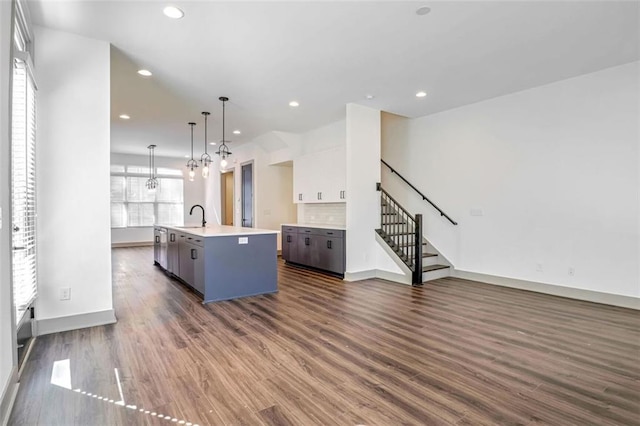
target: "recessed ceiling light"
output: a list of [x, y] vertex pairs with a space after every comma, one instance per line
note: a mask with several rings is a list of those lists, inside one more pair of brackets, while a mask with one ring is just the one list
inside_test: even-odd
[[149, 70], [143, 69], [141, 69], [137, 71], [138, 74], [143, 76], [148, 77], [152, 75], [152, 74]]
[[189, 155], [184, 155], [184, 158], [189, 158]]
[[118, 117], [124, 120], [126, 120], [130, 119], [130, 116], [126, 114], [122, 114]]
[[375, 96], [370, 94], [368, 94], [367, 96], [366, 94], [366, 99], [371, 100], [375, 98]]
[[209, 142], [210, 145], [216, 145], [216, 142]]
[[420, 92], [417, 92], [415, 96], [419, 98], [426, 97], [427, 93], [423, 91], [418, 91]]
[[427, 6], [421, 6], [416, 10], [416, 14], [422, 16], [427, 14], [430, 13], [431, 9]]
[[183, 17], [184, 16], [184, 12], [180, 9], [174, 6], [168, 6], [163, 9], [163, 13], [168, 17], [174, 19], [179, 19]]
[[300, 104], [296, 101], [291, 101], [290, 103], [289, 101], [289, 106], [294, 107], [298, 107], [299, 105]]
[[233, 134], [240, 135], [241, 133], [241, 131], [239, 130], [235, 130], [234, 129]]

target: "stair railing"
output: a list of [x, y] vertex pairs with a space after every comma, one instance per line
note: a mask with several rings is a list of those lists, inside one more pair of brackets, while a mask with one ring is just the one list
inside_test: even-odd
[[406, 265], [412, 271], [412, 285], [420, 285], [422, 281], [422, 215], [418, 214], [412, 215], [405, 209], [389, 194], [382, 188], [380, 183], [377, 183], [377, 189], [381, 194], [380, 200], [381, 204], [380, 212], [381, 216], [380, 221], [381, 225], [377, 232]]
[[421, 196], [423, 200], [428, 202], [432, 206], [453, 225], [458, 225], [458, 223], [452, 219], [434, 203], [406, 179], [391, 166], [383, 159], [381, 159], [381, 162], [390, 169], [391, 172], [395, 174], [416, 192]]

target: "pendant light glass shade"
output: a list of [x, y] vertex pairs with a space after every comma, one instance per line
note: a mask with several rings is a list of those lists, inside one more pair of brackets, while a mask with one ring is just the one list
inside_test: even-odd
[[198, 165], [196, 161], [194, 160], [193, 155], [193, 127], [197, 124], [193, 122], [188, 123], [191, 128], [191, 159], [188, 161], [186, 166], [189, 170], [188, 174], [189, 178], [189, 181], [194, 181], [195, 175], [195, 169], [197, 169]]
[[204, 152], [201, 156], [200, 160], [202, 167], [202, 177], [206, 179], [209, 175], [210, 168], [209, 166], [212, 161], [210, 156], [207, 152], [207, 144], [208, 146], [207, 137], [207, 119], [210, 114], [209, 112], [201, 112], [205, 119], [204, 140]]
[[222, 140], [218, 150], [216, 154], [220, 155], [221, 158], [220, 165], [224, 170], [228, 163], [226, 158], [232, 154], [229, 150], [228, 145], [227, 147], [226, 142], [231, 142], [225, 140], [225, 103], [230, 99], [226, 97], [220, 97], [219, 100], [222, 101], [223, 108], [222, 119]]
[[153, 144], [148, 146], [149, 152], [149, 178], [146, 182], [146, 188], [151, 192], [155, 191], [158, 185], [158, 181], [155, 175], [155, 165], [154, 150], [156, 146]]

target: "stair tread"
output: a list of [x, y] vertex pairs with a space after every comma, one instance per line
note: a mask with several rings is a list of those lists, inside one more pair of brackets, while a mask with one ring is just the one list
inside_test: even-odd
[[438, 256], [438, 254], [436, 253], [424, 253], [423, 251], [422, 256], [422, 258], [433, 257]]
[[433, 271], [443, 269], [449, 268], [449, 266], [447, 265], [431, 265], [427, 266], [424, 266], [422, 269], [423, 274], [425, 272]]

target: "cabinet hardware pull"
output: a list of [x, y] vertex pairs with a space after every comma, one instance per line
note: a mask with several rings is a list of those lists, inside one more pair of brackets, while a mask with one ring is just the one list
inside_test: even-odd
[[299, 193], [299, 198], [297, 199], [302, 200], [303, 199], [302, 194], [303, 193]]
[[305, 245], [310, 245], [310, 239], [311, 238], [307, 237], [305, 239]]
[[197, 250], [195, 249], [191, 249], [191, 258], [192, 260], [196, 260], [197, 258]]
[[171, 233], [170, 236], [170, 242], [175, 242], [175, 233]]
[[155, 236], [155, 243], [160, 243], [160, 238], [159, 236]]
[[288, 235], [286, 240], [287, 242], [291, 242], [291, 237], [292, 236]]
[[327, 242], [327, 248], [330, 249], [332, 248], [332, 242], [333, 241], [329, 240]]
[[327, 235], [333, 235], [333, 232], [327, 232]]

